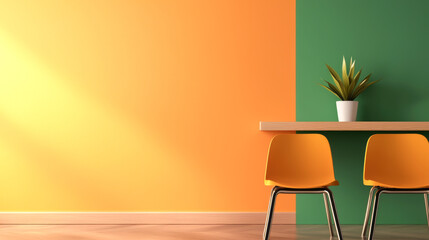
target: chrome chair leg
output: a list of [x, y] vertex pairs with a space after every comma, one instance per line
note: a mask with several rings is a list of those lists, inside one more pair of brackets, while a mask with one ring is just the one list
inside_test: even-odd
[[332, 191], [327, 188], [326, 187], [325, 192], [329, 200], [331, 209], [334, 222], [335, 227], [336, 229], [338, 240], [343, 240], [341, 231], [340, 224], [338, 219], [337, 212], [333, 196]]
[[332, 237], [334, 236], [334, 232], [332, 227], [332, 223], [331, 216], [328, 203], [328, 198], [326, 193], [323, 193], [325, 207], [327, 218], [329, 228], [330, 236]]
[[426, 210], [427, 222], [429, 228], [429, 204], [428, 200], [429, 196], [429, 193], [425, 193], [424, 195], [425, 205]]
[[382, 188], [380, 189], [378, 189], [374, 197], [374, 201], [373, 205], [372, 216], [369, 230], [368, 239], [368, 240], [372, 240], [374, 232], [374, 228], [375, 228], [377, 214], [379, 199], [381, 194], [383, 190]]
[[[340, 226], [338, 219], [336, 208], [332, 192], [327, 188], [300, 189], [296, 189], [282, 188], [277, 186], [272, 189], [266, 220], [263, 236], [263, 240], [268, 240], [269, 236], [272, 218], [274, 210], [275, 202], [277, 195], [281, 193], [290, 194], [323, 194], [327, 199], [330, 205], [335, 226], [338, 238], [338, 240], [343, 240], [342, 236]], [[328, 210], [328, 222], [330, 217]], [[331, 235], [331, 240], [333, 237], [331, 233]], [[325, 208], [326, 206], [326, 200], [325, 202]]]
[[366, 211], [365, 216], [363, 227], [361, 235], [361, 237], [365, 237], [366, 235], [368, 226], [369, 218], [371, 212], [372, 198], [373, 200], [374, 191], [378, 189], [379, 188], [375, 186], [371, 188], [368, 199], [367, 207]]
[[266, 218], [264, 230], [263, 237], [264, 240], [268, 240], [269, 238], [270, 229], [272, 220], [272, 218], [275, 206], [275, 201], [278, 194], [278, 187], [274, 187], [271, 192], [270, 202], [269, 203], [268, 210]]

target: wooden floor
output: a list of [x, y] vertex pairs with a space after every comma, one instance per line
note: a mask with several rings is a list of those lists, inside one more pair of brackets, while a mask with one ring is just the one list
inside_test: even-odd
[[[0, 239], [3, 240], [138, 240], [205, 240], [258, 240], [262, 239], [263, 225], [0, 225]], [[273, 225], [270, 240], [304, 239], [330, 239], [328, 233], [327, 226], [321, 225]], [[415, 239], [429, 239], [429, 230], [426, 225], [381, 225], [376, 228], [374, 239], [406, 240]], [[353, 225], [347, 225], [343, 226], [343, 239], [357, 239], [361, 240], [360, 236], [361, 226]]]

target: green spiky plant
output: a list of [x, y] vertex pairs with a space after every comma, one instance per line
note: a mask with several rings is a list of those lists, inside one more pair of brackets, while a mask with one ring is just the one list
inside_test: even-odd
[[367, 75], [360, 83], [359, 80], [362, 70], [362, 69], [358, 71], [356, 75], [354, 75], [355, 66], [355, 62], [351, 57], [350, 64], [350, 68], [347, 74], [347, 64], [343, 55], [342, 70], [342, 79], [339, 75], [333, 68], [326, 64], [331, 76], [334, 81], [334, 85], [324, 79], [328, 86], [320, 84], [323, 87], [332, 93], [343, 101], [352, 101], [362, 93], [366, 89], [370, 86], [379, 81], [369, 81], [371, 74]]

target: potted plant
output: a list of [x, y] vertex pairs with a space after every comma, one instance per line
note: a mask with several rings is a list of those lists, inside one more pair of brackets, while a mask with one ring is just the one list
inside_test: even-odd
[[334, 82], [334, 84], [324, 80], [328, 85], [321, 85], [336, 96], [341, 100], [336, 102], [338, 118], [339, 122], [343, 122], [356, 121], [358, 102], [354, 100], [365, 90], [371, 85], [378, 81], [369, 81], [371, 74], [367, 75], [360, 83], [359, 80], [362, 70], [362, 69], [354, 75], [355, 66], [355, 62], [351, 57], [349, 72], [347, 72], [347, 64], [343, 55], [342, 68], [342, 79], [340, 76], [333, 68], [326, 64], [327, 67]]

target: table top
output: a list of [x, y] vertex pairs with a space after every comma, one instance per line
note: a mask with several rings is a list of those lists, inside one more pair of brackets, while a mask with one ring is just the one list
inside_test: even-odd
[[398, 122], [374, 121], [366, 121], [344, 122], [270, 122], [260, 121], [260, 130], [263, 131], [429, 131], [429, 122], [414, 122], [410, 121], [408, 122], [404, 122], [396, 121]]

